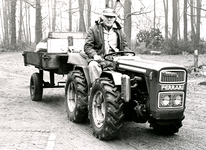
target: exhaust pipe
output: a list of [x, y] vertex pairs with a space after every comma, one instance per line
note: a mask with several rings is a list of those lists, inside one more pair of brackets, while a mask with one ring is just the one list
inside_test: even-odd
[[121, 90], [122, 94], [121, 92], [122, 98], [123, 98], [125, 102], [129, 102], [131, 99], [131, 88], [130, 77], [127, 75], [123, 74], [121, 78]]

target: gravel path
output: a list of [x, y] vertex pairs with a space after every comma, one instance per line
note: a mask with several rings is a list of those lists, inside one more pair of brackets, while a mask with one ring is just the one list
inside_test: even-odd
[[[21, 52], [16, 53], [0, 53], [0, 126], [0, 149], [25, 149], [29, 150], [34, 149], [67, 150], [73, 149], [90, 150], [96, 149], [101, 150], [126, 150], [124, 149], [133, 150], [137, 149], [153, 150], [157, 149], [168, 150], [177, 150], [206, 149], [206, 98], [206, 87], [205, 85], [206, 77], [199, 73], [189, 73], [187, 98], [185, 115], [186, 117], [183, 122], [183, 126], [177, 134], [170, 136], [164, 136], [156, 134], [150, 129], [148, 124], [137, 124], [133, 122], [124, 122], [120, 137], [118, 139], [111, 141], [101, 141], [95, 138], [92, 134], [92, 130], [90, 127], [89, 121], [83, 124], [76, 124], [69, 121], [66, 115], [64, 100], [64, 88], [54, 89], [44, 89], [43, 100], [39, 102], [34, 102], [30, 100], [29, 87], [29, 82], [31, 74], [37, 71], [39, 71], [32, 66], [25, 67], [23, 63], [23, 58]], [[154, 60], [158, 60], [168, 62], [173, 62], [190, 67], [193, 65], [193, 55], [166, 56], [142, 55], [141, 57]], [[206, 55], [199, 55], [199, 65], [203, 64], [206, 57]], [[30, 133], [35, 136], [37, 143], [34, 144], [35, 140], [32, 140]], [[59, 76], [59, 80], [65, 80], [65, 77]], [[51, 137], [54, 140], [51, 142]]]

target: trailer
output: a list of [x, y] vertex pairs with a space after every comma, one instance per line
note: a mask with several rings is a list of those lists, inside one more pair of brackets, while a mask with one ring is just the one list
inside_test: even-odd
[[[24, 65], [27, 66], [31, 65], [38, 69], [39, 71], [32, 74], [30, 80], [30, 90], [31, 100], [35, 101], [39, 101], [42, 99], [43, 89], [46, 88], [64, 88], [65, 86], [65, 82], [63, 81], [57, 82], [57, 85], [55, 85], [55, 74], [60, 75], [67, 75], [75, 66], [72, 64], [79, 64], [76, 62], [80, 62], [86, 65], [87, 64], [86, 60], [82, 57], [84, 53], [72, 53], [74, 45], [76, 47], [78, 51], [82, 51], [85, 37], [85, 33], [79, 32], [73, 33], [75, 32], [50, 32], [47, 39], [47, 49], [41, 49], [33, 51], [24, 51], [23, 53]], [[49, 72], [49, 82], [45, 82], [44, 77], [44, 71]]]

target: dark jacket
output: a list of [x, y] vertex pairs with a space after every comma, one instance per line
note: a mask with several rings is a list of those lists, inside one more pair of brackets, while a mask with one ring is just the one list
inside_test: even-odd
[[[105, 51], [104, 48], [105, 47], [104, 42], [104, 38], [102, 22], [100, 21], [96, 21], [94, 26], [90, 27], [87, 33], [86, 39], [84, 47], [84, 50], [86, 54], [89, 58], [90, 59], [92, 59], [95, 54], [102, 56], [104, 56]], [[114, 30], [117, 34], [118, 38], [118, 43], [117, 41], [118, 46], [116, 47], [121, 51], [128, 51], [130, 50], [126, 41], [126, 37], [122, 30], [122, 29], [119, 23], [115, 21], [116, 27], [118, 28], [114, 28]]]

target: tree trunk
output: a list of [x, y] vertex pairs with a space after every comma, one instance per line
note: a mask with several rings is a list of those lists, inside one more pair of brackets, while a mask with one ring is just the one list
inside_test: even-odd
[[105, 0], [105, 8], [110, 7], [109, 4], [109, 0]]
[[[62, 29], [62, 19], [60, 19], [60, 31], [64, 30]], [[62, 18], [62, 12], [60, 11], [59, 16], [60, 18]], [[55, 31], [54, 29], [53, 31]], [[55, 23], [55, 24], [57, 24]], [[55, 25], [55, 26], [57, 26]]]
[[183, 11], [184, 15], [184, 26], [183, 24], [184, 28], [184, 41], [188, 41], [187, 34], [187, 0], [184, 0], [184, 13]]
[[196, 48], [197, 48], [199, 44], [200, 38], [200, 28], [201, 14], [201, 0], [197, 0], [197, 19], [196, 34], [195, 42]]
[[72, 3], [71, 0], [69, 0], [69, 31], [72, 31], [72, 9], [71, 11], [72, 7]]
[[84, 0], [78, 0], [79, 4], [79, 16], [80, 14], [79, 23], [79, 31], [82, 32], [86, 32], [86, 28], [84, 18]]
[[165, 39], [168, 40], [168, 0], [163, 0], [164, 5], [165, 19]]
[[[4, 24], [3, 18], [2, 11], [0, 11], [0, 21], [2, 26], [1, 29], [2, 35], [2, 39], [6, 38], [4, 36], [4, 27], [3, 22]], [[3, 1], [2, 1], [1, 5], [2, 4], [0, 9], [3, 9]], [[4, 11], [5, 10], [3, 10], [3, 11]]]
[[27, 9], [28, 11], [28, 16], [27, 14], [28, 18], [28, 22], [27, 24], [28, 30], [28, 35], [30, 44], [31, 46], [31, 31], [30, 18], [30, 14], [29, 5]]
[[18, 43], [20, 46], [21, 49], [22, 47], [22, 22], [23, 18], [22, 13], [22, 0], [20, 0], [20, 4], [19, 17], [20, 17], [19, 20], [20, 18], [19, 23], [19, 28], [18, 39]]
[[30, 26], [30, 19], [29, 6], [28, 7], [27, 3], [25, 3], [25, 9], [24, 7], [25, 11], [25, 19], [26, 17], [25, 22], [25, 27], [26, 25], [25, 29], [26, 27], [25, 31], [26, 29], [25, 39], [27, 43], [28, 41], [31, 45], [31, 41]]
[[52, 31], [55, 31], [56, 23], [56, 0], [54, 0], [53, 9], [52, 23]]
[[16, 50], [16, 4], [17, 0], [11, 0], [10, 7], [11, 7], [10, 10], [11, 10], [10, 14], [11, 16], [10, 20], [11, 30], [11, 40], [10, 47], [12, 50]]
[[181, 39], [180, 30], [180, 18], [181, 20], [180, 14], [180, 10], [179, 1], [177, 1], [177, 31], [178, 39]]
[[42, 38], [42, 23], [41, 8], [41, 4], [40, 0], [36, 0], [36, 18], [35, 33], [35, 43], [37, 44]]
[[[48, 19], [49, 23], [48, 28], [49, 26], [49, 31], [53, 30], [52, 29], [52, 27], [50, 26], [52, 26], [51, 22], [52, 12], [50, 8], [51, 6], [51, 1], [49, 1], [47, 2], [48, 12]], [[38, 1], [39, 0], [37, 0], [37, 1]]]
[[87, 21], [88, 27], [88, 29], [91, 25], [91, 7], [90, 0], [87, 0], [87, 10], [88, 8], [87, 13], [87, 20], [88, 22]]
[[153, 27], [155, 30], [156, 20], [156, 0], [154, 0], [154, 14], [153, 23]]
[[194, 22], [194, 17], [193, 4], [193, 0], [190, 0], [190, 5], [191, 3], [190, 9], [191, 15], [190, 13], [191, 19], [191, 38], [193, 42], [194, 43], [195, 43], [194, 40], [195, 42], [194, 38], [195, 40], [195, 35]]
[[126, 0], [124, 6], [125, 6], [124, 11], [124, 19], [125, 17], [124, 24], [124, 33], [125, 31], [127, 41], [129, 46], [131, 46], [131, 30], [132, 26], [130, 25], [132, 25], [131, 16], [131, 0]]
[[9, 12], [9, 9], [10, 11], [9, 6], [9, 1], [5, 0], [6, 1], [2, 1], [3, 5], [3, 15], [4, 29], [4, 33], [3, 31], [4, 36], [2, 37], [4, 37], [3, 41], [3, 45], [6, 47], [10, 46], [9, 45], [9, 20], [8, 22], [9, 18], [9, 14], [8, 16]]
[[173, 19], [172, 34], [172, 38], [176, 43], [177, 39], [177, 29], [178, 25], [177, 27], [178, 22], [177, 17], [177, 0], [173, 0], [172, 3], [173, 1]]

